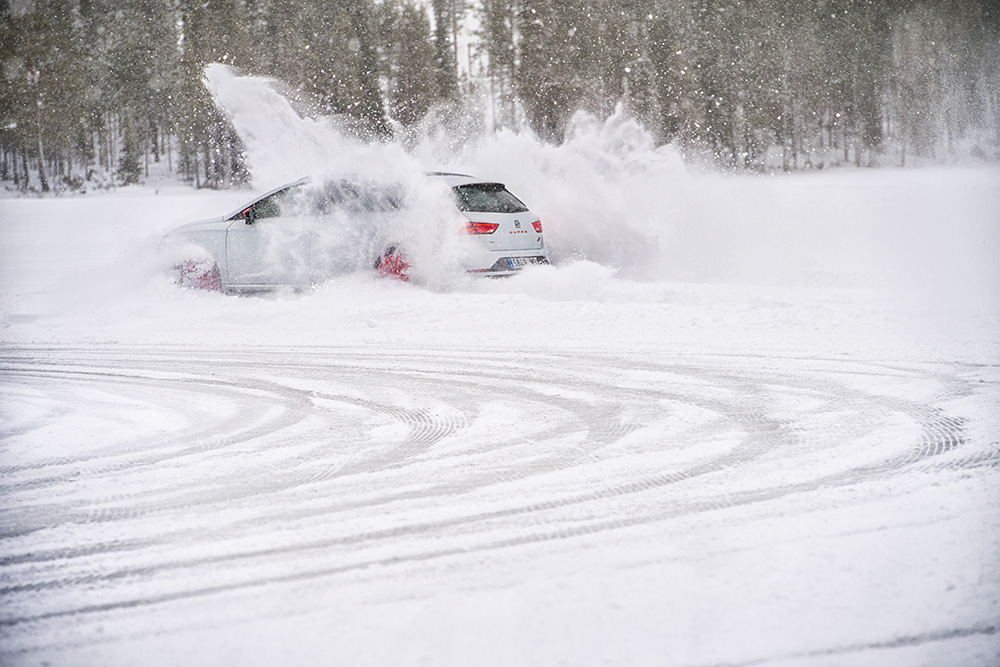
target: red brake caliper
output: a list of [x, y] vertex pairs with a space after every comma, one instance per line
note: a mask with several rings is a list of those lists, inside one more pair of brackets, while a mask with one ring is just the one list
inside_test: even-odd
[[394, 253], [383, 258], [379, 265], [378, 270], [380, 274], [385, 277], [394, 277], [403, 281], [410, 281], [407, 271], [410, 266], [406, 261], [405, 256]]

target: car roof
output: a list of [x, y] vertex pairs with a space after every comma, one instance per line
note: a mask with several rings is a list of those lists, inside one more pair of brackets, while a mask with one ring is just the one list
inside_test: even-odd
[[[450, 187], [474, 184], [485, 184], [504, 185], [493, 181], [487, 181], [467, 174], [452, 172], [436, 171], [426, 173], [427, 176], [441, 179]], [[245, 203], [239, 208], [229, 213], [226, 219], [237, 217], [248, 207], [265, 198], [283, 190], [311, 183], [310, 177], [303, 177], [270, 190]]]
[[467, 174], [448, 172], [430, 172], [426, 175], [433, 177], [443, 179], [448, 186], [453, 187], [464, 185], [483, 183], [495, 183], [492, 181], [487, 181]]

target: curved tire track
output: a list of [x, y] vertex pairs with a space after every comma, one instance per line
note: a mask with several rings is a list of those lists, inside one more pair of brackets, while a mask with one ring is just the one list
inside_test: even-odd
[[[46, 421], [67, 413], [67, 385], [155, 403], [167, 395], [182, 427], [110, 443], [85, 443], [71, 455], [23, 461], [4, 443], [0, 490], [9, 501], [0, 521], [0, 593], [9, 603], [0, 614], [0, 635], [26, 623], [103, 613], [239, 590], [359, 573], [366, 569], [561, 540], [818, 491], [824, 487], [867, 484], [916, 470], [998, 465], [997, 445], [963, 456], [965, 416], [948, 411], [946, 401], [975, 391], [958, 373], [833, 361], [740, 359], [716, 355], [657, 360], [578, 354], [490, 355], [461, 351], [402, 351], [389, 355], [348, 348], [273, 349], [227, 355], [196, 349], [7, 349], [0, 358], [8, 395], [52, 390], [47, 416], [27, 421], [0, 441], [39, 438]], [[930, 403], [907, 400], [904, 384], [916, 380], [937, 382], [939, 397]], [[509, 433], [488, 421], [492, 405], [512, 411]], [[47, 541], [44, 529], [69, 530], [78, 537], [72, 547]], [[215, 401], [236, 407], [215, 420], [194, 407]], [[886, 433], [895, 439], [875, 454], [858, 444]], [[82, 587], [98, 592], [97, 602], [80, 606], [69, 593]], [[201, 583], [209, 573], [224, 573], [213, 586]], [[75, 489], [82, 475], [94, 491]], [[115, 540], [108, 540], [103, 526], [115, 526]], [[865, 387], [870, 378], [879, 380], [879, 392]], [[44, 491], [46, 503], [33, 502]]]

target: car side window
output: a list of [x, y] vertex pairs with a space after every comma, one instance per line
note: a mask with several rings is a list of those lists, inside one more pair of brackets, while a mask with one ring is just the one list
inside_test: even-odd
[[273, 194], [257, 202], [254, 206], [256, 217], [259, 219], [266, 218], [279, 217], [282, 213], [282, 203], [288, 199], [288, 189], [283, 191]]
[[[272, 218], [294, 214], [295, 205], [294, 198], [299, 191], [299, 186], [295, 185], [262, 198], [250, 206], [243, 209], [233, 217], [233, 219], [248, 218], [255, 220], [266, 218]], [[253, 211], [252, 216], [247, 215], [249, 210]]]
[[367, 183], [363, 181], [330, 181], [314, 193], [313, 209], [319, 214], [324, 215], [329, 214], [336, 210], [342, 210], [350, 212], [388, 212], [402, 208], [404, 199], [401, 186], [390, 184]]

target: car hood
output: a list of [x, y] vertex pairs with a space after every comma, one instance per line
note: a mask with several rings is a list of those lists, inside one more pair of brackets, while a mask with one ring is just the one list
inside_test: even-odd
[[212, 230], [222, 227], [227, 227], [232, 221], [226, 216], [219, 215], [214, 217], [188, 223], [175, 228], [167, 232], [166, 236], [183, 235], [195, 232]]

